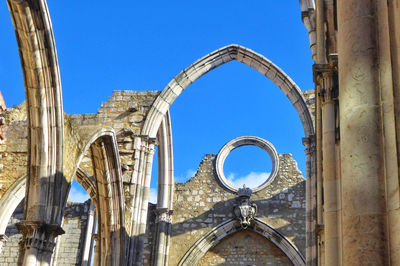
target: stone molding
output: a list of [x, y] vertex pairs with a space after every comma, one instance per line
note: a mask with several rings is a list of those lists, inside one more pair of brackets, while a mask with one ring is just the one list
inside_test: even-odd
[[0, 200], [0, 234], [4, 234], [8, 225], [8, 221], [9, 221], [14, 211], [24, 198], [26, 189], [26, 180], [27, 178], [26, 175], [19, 178], [9, 189], [6, 193]]
[[223, 187], [234, 193], [238, 192], [239, 188], [234, 187], [226, 178], [223, 171], [223, 168], [225, 160], [231, 151], [242, 146], [246, 146], [251, 145], [256, 146], [262, 149], [267, 152], [270, 157], [272, 161], [272, 169], [270, 174], [268, 178], [260, 185], [255, 188], [251, 188], [253, 192], [257, 192], [267, 187], [274, 180], [278, 173], [279, 167], [279, 158], [277, 153], [274, 147], [271, 143], [266, 140], [259, 137], [253, 136], [241, 136], [230, 141], [223, 146], [219, 152], [216, 159], [216, 169], [218, 180]]
[[40, 251], [47, 252], [52, 252], [55, 246], [55, 238], [60, 235], [65, 233], [61, 226], [57, 224], [48, 224], [44, 222], [40, 221], [27, 221], [25, 220], [15, 225], [21, 233], [22, 233], [23, 237], [20, 243], [21, 247], [25, 249], [35, 248]]
[[305, 134], [307, 136], [314, 134], [314, 127], [312, 117], [305, 100], [300, 89], [288, 75], [276, 65], [262, 55], [242, 46], [235, 44], [231, 44], [215, 51], [198, 60], [181, 72], [171, 80], [154, 102], [148, 114], [142, 130], [142, 134], [152, 137], [156, 135], [162, 121], [163, 117], [177, 97], [192, 83], [205, 74], [212, 70], [233, 60], [236, 60], [250, 66], [264, 75], [277, 85], [289, 99], [295, 108], [302, 122]]
[[[196, 265], [205, 254], [212, 248], [222, 241], [225, 237], [245, 229], [240, 226], [239, 222], [234, 219], [231, 219], [222, 223], [214, 228], [198, 240], [186, 253], [179, 262], [178, 266]], [[266, 238], [273, 243], [286, 254], [295, 266], [305, 266], [305, 260], [303, 256], [295, 246], [287, 239], [275, 229], [264, 222], [256, 218], [253, 224], [246, 229], [257, 233]]]

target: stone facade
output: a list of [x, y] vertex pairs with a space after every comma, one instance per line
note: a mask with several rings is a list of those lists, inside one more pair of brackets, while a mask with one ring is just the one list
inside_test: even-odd
[[[215, 170], [215, 162], [216, 156], [211, 154], [204, 157], [194, 177], [185, 183], [179, 183], [175, 184], [174, 201], [174, 213], [172, 217], [171, 238], [169, 257], [169, 265], [177, 265], [188, 250], [203, 236], [208, 233], [211, 229], [228, 220], [234, 218], [233, 209], [236, 203], [237, 195], [226, 190], [218, 183]], [[256, 217], [277, 230], [288, 239], [304, 254], [305, 250], [305, 181], [295, 162], [290, 154], [279, 154], [280, 166], [278, 175], [268, 187], [252, 195], [250, 200], [259, 206]]]
[[[56, 258], [53, 259], [56, 265], [82, 265], [82, 257], [85, 246], [85, 238], [88, 227], [88, 218], [90, 214], [90, 209], [91, 201], [89, 200], [83, 203], [68, 203], [64, 211], [64, 217], [62, 226], [66, 233], [56, 239], [58, 244], [54, 254]], [[0, 266], [13, 265], [17, 265], [19, 246], [22, 236], [15, 225], [17, 223], [21, 222], [23, 214], [23, 202], [21, 202], [10, 219], [5, 234], [8, 238], [4, 245], [0, 254]]]
[[[91, 201], [89, 200], [85, 202], [80, 204], [74, 203], [68, 203], [64, 211], [63, 229], [65, 230], [65, 234], [59, 236], [57, 240], [56, 257], [56, 264], [65, 266], [70, 265], [81, 265], [84, 248], [88, 246], [90, 249], [91, 245], [86, 245], [85, 241], [86, 233], [88, 229], [88, 221], [90, 209]], [[90, 235], [93, 233], [89, 231]]]
[[256, 233], [249, 231], [241, 231], [230, 236], [223, 240], [216, 246], [209, 250], [197, 265], [200, 266], [223, 265], [275, 265], [279, 266], [284, 265], [293, 265], [292, 263], [284, 253], [271, 242]]
[[[251, 200], [259, 205], [258, 216], [246, 230], [254, 230], [262, 236], [268, 236], [275, 245], [281, 240], [281, 248], [288, 257], [294, 258], [290, 252], [290, 242], [284, 242], [283, 234], [306, 255], [306, 265], [400, 265], [400, 199], [399, 195], [400, 107], [400, 6], [398, 0], [381, 1], [373, 0], [300, 0], [301, 18], [307, 29], [314, 66], [315, 97], [302, 91], [282, 70], [262, 55], [240, 45], [228, 45], [206, 55], [175, 76], [161, 92], [119, 92], [95, 114], [63, 116], [61, 82], [54, 37], [47, 5], [43, 0], [17, 1], [7, 0], [8, 6], [17, 37], [27, 101], [26, 106], [5, 110], [2, 101], [0, 148], [0, 242], [4, 243], [7, 221], [25, 193], [27, 206], [19, 229], [22, 234], [20, 261], [26, 265], [50, 265], [56, 237], [62, 233], [62, 215], [71, 180], [77, 177], [90, 195], [99, 217], [94, 260], [95, 265], [139, 264], [146, 260], [154, 265], [177, 264], [184, 257], [187, 262], [197, 259], [196, 253], [204, 255], [204, 263], [226, 263], [225, 254], [236, 255], [226, 248], [233, 239], [252, 234], [239, 228], [230, 211], [237, 196], [220, 188], [211, 177], [213, 156], [206, 156], [195, 177], [186, 183], [173, 185], [172, 135], [169, 109], [176, 98], [192, 83], [210, 71], [234, 59], [253, 68], [272, 80], [291, 101], [303, 125], [306, 160], [306, 181], [292, 180], [296, 175], [286, 177], [290, 179], [270, 186], [277, 186], [269, 192], [261, 191], [253, 194]], [[147, 204], [154, 149], [156, 145], [163, 151], [160, 157], [160, 197], [154, 212]], [[305, 222], [306, 234], [302, 237], [296, 233]], [[306, 219], [297, 219], [296, 209], [305, 212]], [[301, 198], [295, 187], [306, 189], [305, 198]], [[276, 264], [281, 255], [271, 251]], [[12, 239], [3, 246], [7, 253], [7, 245], [17, 242]], [[146, 230], [155, 233], [146, 238]], [[309, 107], [315, 100], [315, 109]], [[16, 231], [10, 227], [9, 234]], [[304, 265], [300, 258], [297, 264]], [[154, 219], [154, 224], [146, 222]]]
[[14, 212], [13, 216], [9, 221], [5, 234], [8, 239], [3, 246], [2, 251], [0, 254], [0, 266], [13, 265], [17, 265], [19, 248], [19, 243], [21, 239], [21, 235], [18, 230], [15, 224], [21, 221], [23, 216], [23, 203], [21, 203]]

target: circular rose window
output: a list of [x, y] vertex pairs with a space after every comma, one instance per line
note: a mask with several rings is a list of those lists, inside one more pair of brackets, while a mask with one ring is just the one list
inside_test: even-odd
[[232, 192], [236, 193], [239, 188], [234, 186], [231, 182], [229, 182], [224, 173], [224, 164], [227, 157], [232, 151], [240, 147], [245, 146], [255, 146], [260, 148], [264, 150], [268, 154], [271, 159], [272, 163], [272, 168], [269, 174], [263, 182], [259, 185], [251, 188], [254, 193], [263, 189], [271, 183], [277, 174], [279, 167], [279, 162], [278, 155], [273, 145], [269, 142], [259, 137], [251, 136], [243, 136], [234, 139], [225, 144], [218, 153], [216, 161], [216, 168], [217, 176], [221, 184], [226, 188]]

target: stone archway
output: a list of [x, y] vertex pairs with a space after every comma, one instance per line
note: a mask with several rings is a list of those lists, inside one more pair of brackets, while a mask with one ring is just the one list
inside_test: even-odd
[[94, 172], [94, 182], [96, 199], [93, 203], [96, 208], [96, 214], [98, 221], [98, 232], [96, 237], [95, 258], [94, 264], [103, 265], [118, 265], [126, 263], [125, 245], [126, 237], [124, 212], [125, 206], [123, 198], [122, 179], [121, 169], [115, 133], [113, 129], [101, 129], [89, 138], [78, 159], [74, 173], [74, 175], [79, 173], [79, 165], [87, 151], [91, 150]]
[[189, 85], [208, 72], [233, 60], [236, 60], [253, 68], [273, 81], [284, 93], [289, 99], [296, 110], [302, 123], [306, 138], [314, 135], [314, 127], [312, 117], [300, 89], [289, 76], [288, 76], [278, 67], [265, 57], [251, 50], [236, 44], [231, 44], [215, 51], [198, 60], [174, 77], [157, 98], [151, 108], [148, 114], [142, 130], [142, 135], [147, 135], [152, 138], [156, 136], [158, 129], [164, 116], [172, 104], [176, 99]]
[[[45, 0], [7, 0], [10, 13], [15, 30], [21, 62], [28, 109], [28, 166], [27, 183], [24, 218], [18, 227], [23, 235], [24, 251], [20, 255], [20, 263], [31, 264], [50, 263], [55, 238], [64, 232], [60, 226], [62, 218], [62, 207], [68, 191], [68, 183], [63, 174], [63, 138], [64, 124], [60, 76], [53, 32], [47, 5]], [[38, 243], [45, 243], [45, 245], [37, 244]]]
[[[208, 251], [219, 243], [225, 238], [244, 229], [242, 228], [236, 220], [231, 219], [219, 225], [211, 230], [197, 241], [195, 243], [186, 253], [182, 258], [178, 265], [180, 266], [191, 265], [196, 265], [200, 260]], [[270, 241], [282, 251], [283, 251], [290, 260], [295, 266], [301, 266], [305, 265], [305, 260], [297, 248], [291, 244], [289, 240], [288, 240], [276, 230], [265, 223], [258, 219], [255, 219], [253, 224], [248, 229], [264, 237]]]
[[[300, 89], [291, 78], [282, 71], [279, 67], [263, 56], [251, 50], [236, 44], [231, 44], [215, 51], [198, 60], [182, 71], [171, 80], [154, 102], [146, 118], [142, 131], [142, 135], [147, 136], [150, 140], [155, 138], [162, 122], [170, 107], [179, 95], [192, 83], [205, 74], [212, 70], [233, 60], [236, 60], [253, 68], [268, 78], [277, 85], [288, 98], [291, 103], [295, 108], [302, 123], [305, 136], [302, 143], [305, 145], [306, 163], [306, 195], [307, 203], [306, 208], [307, 212], [306, 225], [306, 247], [307, 260], [312, 261], [316, 255], [316, 181], [316, 172], [315, 133], [312, 116]], [[146, 172], [147, 170], [143, 169], [148, 177], [151, 173]], [[142, 198], [142, 202], [147, 202], [147, 198]], [[167, 154], [172, 154], [172, 151]]]

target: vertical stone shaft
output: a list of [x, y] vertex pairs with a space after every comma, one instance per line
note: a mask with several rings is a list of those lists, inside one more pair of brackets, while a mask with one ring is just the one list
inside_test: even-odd
[[386, 27], [390, 36], [390, 60], [386, 60], [386, 65], [391, 61], [392, 84], [393, 88], [392, 89], [394, 96], [390, 95], [389, 98], [393, 97], [394, 104], [395, 126], [396, 131], [393, 138], [397, 143], [397, 148], [396, 152], [397, 158], [397, 167], [393, 167], [393, 174], [388, 178], [387, 185], [389, 226], [390, 244], [390, 249], [391, 253], [390, 256], [392, 265], [400, 265], [400, 215], [399, 178], [398, 179], [399, 172], [400, 158], [399, 154], [400, 148], [400, 125], [399, 121], [400, 117], [400, 0], [389, 0], [387, 8], [389, 28], [384, 24], [382, 27]]
[[314, 160], [316, 151], [315, 140], [314, 135], [307, 138], [303, 138], [303, 144], [306, 148], [305, 147], [306, 161], [307, 161], [306, 170], [307, 175], [306, 182], [306, 197], [307, 201], [306, 212], [306, 233], [306, 265], [317, 265], [317, 250], [316, 225], [316, 184], [315, 180], [316, 176], [316, 161]]
[[[321, 132], [322, 124], [322, 114], [321, 110], [322, 100], [319, 96], [321, 92], [321, 87], [315, 79], [316, 90], [315, 91], [315, 121], [316, 143], [316, 166], [317, 200], [317, 225], [323, 224], [323, 186], [322, 163], [323, 159], [322, 154], [322, 130]], [[318, 64], [326, 64], [326, 49], [325, 36], [326, 34], [324, 24], [325, 13], [324, 10], [324, 0], [315, 0], [316, 10], [316, 39], [317, 53], [315, 63]], [[322, 231], [317, 229], [317, 245], [318, 249], [317, 256], [317, 265], [324, 265], [324, 236]]]
[[340, 128], [341, 142], [340, 146], [341, 158], [341, 166], [342, 240], [342, 264], [347, 265], [361, 265], [367, 262], [371, 265], [387, 265], [386, 226], [385, 196], [383, 171], [382, 132], [380, 114], [380, 94], [377, 59], [376, 18], [377, 14], [375, 12], [377, 0], [348, 0], [346, 1], [338, 1], [338, 23], [339, 79]]
[[324, 101], [322, 105], [322, 130], [323, 164], [324, 205], [324, 218], [323, 216], [325, 235], [325, 265], [340, 265], [339, 260], [338, 237], [338, 202], [337, 195], [338, 181], [336, 177], [336, 151], [335, 147], [336, 137], [335, 130], [336, 126], [335, 119], [335, 105], [333, 93], [334, 93], [334, 74], [329, 70], [322, 74], [322, 85], [324, 92]]
[[[390, 256], [389, 256], [391, 265], [400, 265], [400, 219], [399, 177], [398, 158], [398, 151], [396, 131], [396, 121], [395, 110], [396, 106], [395, 99], [395, 95], [397, 94], [399, 73], [398, 66], [399, 54], [398, 56], [399, 44], [399, 31], [395, 32], [395, 28], [400, 26], [400, 2], [397, 0], [395, 5], [393, 1], [380, 1], [376, 8], [378, 15], [377, 21], [379, 46], [378, 52], [379, 77], [381, 90], [382, 112], [382, 122], [384, 134], [384, 153], [385, 163], [384, 167], [386, 182], [387, 216], [388, 214], [388, 241]], [[397, 47], [392, 45], [391, 41], [393, 41], [397, 37]], [[391, 16], [397, 14], [397, 19], [393, 21]]]

